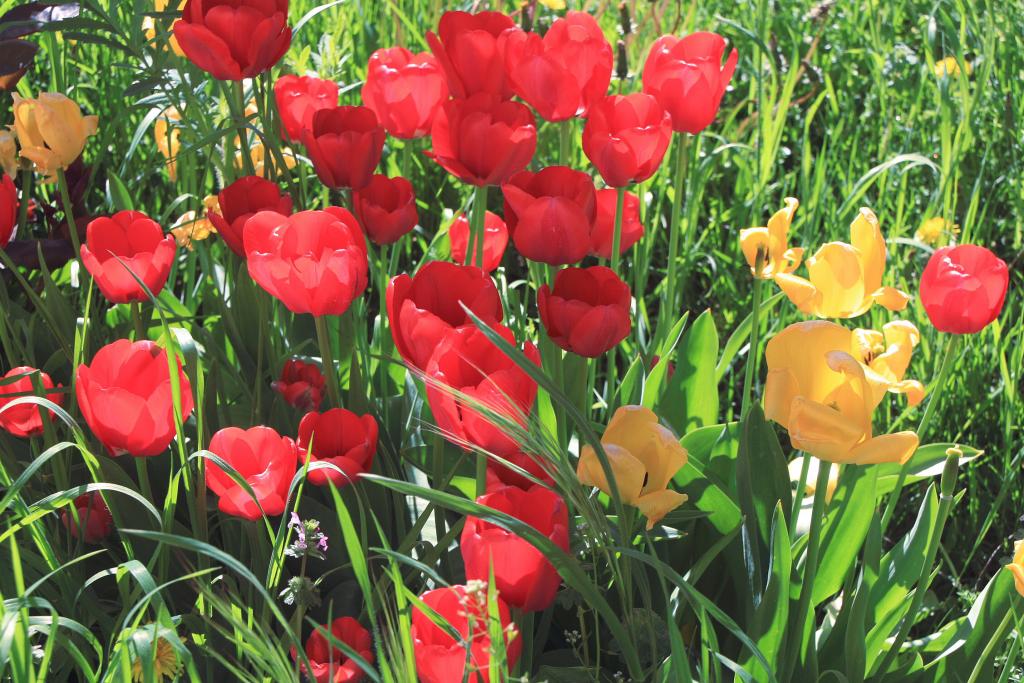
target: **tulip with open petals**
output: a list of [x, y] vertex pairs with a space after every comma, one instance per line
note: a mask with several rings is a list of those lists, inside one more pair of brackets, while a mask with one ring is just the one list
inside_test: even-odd
[[385, 133], [372, 110], [362, 106], [340, 106], [317, 111], [313, 116], [311, 126], [301, 130], [301, 140], [306, 147], [318, 176], [323, 184], [332, 189], [349, 188], [359, 190], [367, 185], [381, 159]]
[[734, 72], [738, 59], [738, 52], [733, 48], [723, 65], [722, 60], [727, 41], [721, 36], [710, 32], [697, 32], [680, 38], [669, 35], [660, 37], [651, 47], [643, 69], [643, 91], [655, 97], [672, 118], [674, 131], [697, 134], [710, 125], [718, 111], [724, 93]]
[[[487, 210], [484, 221], [484, 230], [483, 269], [488, 272], [493, 272], [500, 265], [509, 240], [508, 228], [501, 217]], [[450, 226], [448, 232], [451, 250], [451, 258], [455, 263], [462, 264], [466, 262], [466, 258], [470, 233], [469, 219], [464, 213], [460, 213]]]
[[657, 171], [668, 148], [672, 133], [671, 117], [652, 96], [641, 93], [608, 96], [593, 103], [582, 136], [584, 152], [610, 187], [619, 188], [648, 179]]
[[498, 185], [526, 167], [533, 157], [537, 143], [537, 133], [533, 115], [527, 107], [517, 102], [502, 101], [483, 93], [466, 100], [451, 100], [441, 107], [434, 120], [431, 131], [432, 149], [425, 153], [447, 171], [464, 182], [479, 186]]
[[297, 446], [291, 438], [281, 436], [273, 428], [258, 426], [245, 430], [235, 427], [224, 428], [215, 433], [207, 449], [230, 465], [252, 489], [255, 499], [225, 471], [212, 460], [208, 460], [205, 468], [207, 487], [219, 497], [218, 507], [223, 513], [251, 520], [257, 520], [261, 515], [274, 516], [284, 513], [290, 484], [297, 468]]
[[43, 93], [34, 99], [21, 97], [15, 92], [13, 98], [14, 127], [21, 149], [21, 156], [33, 162], [37, 170], [46, 176], [44, 182], [56, 182], [58, 169], [67, 169], [82, 153], [88, 138], [97, 132], [98, 116], [83, 116], [77, 103], [58, 93]]
[[141, 212], [121, 211], [111, 217], [101, 217], [90, 222], [87, 228], [86, 243], [81, 246], [82, 263], [93, 277], [104, 296], [113, 303], [145, 302], [149, 296], [139, 280], [156, 296], [166, 283], [176, 252], [175, 238], [169, 234], [165, 235], [158, 224]]
[[801, 312], [824, 318], [853, 318], [865, 313], [876, 302], [892, 312], [905, 309], [910, 297], [899, 289], [881, 285], [886, 259], [886, 244], [881, 232], [878, 219], [872, 211], [863, 207], [851, 225], [851, 243], [831, 242], [824, 245], [806, 261], [809, 279], [785, 272], [775, 271], [774, 280]]
[[920, 299], [932, 324], [940, 331], [957, 334], [973, 334], [979, 332], [999, 316], [1006, 297], [1009, 281], [1009, 273], [1006, 263], [984, 247], [967, 244], [938, 250], [931, 257], [921, 278]]
[[[95, 354], [90, 365], [82, 364], [77, 369], [75, 391], [79, 407], [87, 424], [113, 457], [128, 454], [137, 457], [156, 456], [165, 451], [176, 434], [172, 380], [167, 352], [152, 341], [131, 341], [122, 339], [104, 346]], [[193, 398], [190, 383], [179, 362], [175, 359], [180, 418], [184, 421], [193, 410]]]
[[74, 539], [81, 538], [83, 542], [90, 544], [98, 544], [112, 533], [114, 526], [113, 516], [98, 490], [81, 495], [75, 498], [72, 504], [77, 515], [77, 523], [74, 515], [67, 509], [61, 512], [61, 522]]
[[299, 462], [327, 462], [339, 468], [341, 472], [331, 469], [317, 469], [309, 472], [309, 479], [313, 484], [321, 486], [329, 483], [339, 487], [353, 483], [359, 475], [369, 471], [377, 448], [378, 426], [372, 415], [359, 415], [341, 408], [334, 408], [323, 413], [313, 412], [307, 413], [300, 422], [298, 436]]
[[[46, 394], [46, 398], [59, 406], [63, 404], [63, 394], [59, 392], [50, 392], [51, 389], [61, 388], [60, 384], [55, 385], [49, 374], [27, 366], [21, 366], [10, 369], [0, 380], [0, 428], [15, 436], [23, 438], [40, 435], [45, 431], [40, 413], [41, 407], [34, 403], [25, 402], [14, 406], [9, 405], [24, 395], [35, 395], [34, 373], [39, 372], [39, 382]], [[55, 417], [54, 412], [44, 409], [51, 422]]]
[[295, 359], [289, 359], [283, 366], [280, 378], [272, 383], [272, 389], [279, 393], [288, 404], [301, 410], [307, 411], [319, 409], [325, 389], [326, 380], [319, 366], [315, 364]]
[[304, 211], [288, 216], [269, 211], [261, 211], [247, 221], [243, 235], [249, 275], [264, 289], [295, 313], [310, 313], [315, 316], [342, 315], [367, 286], [368, 261], [365, 240], [354, 216], [343, 208], [330, 211]]
[[631, 295], [629, 286], [611, 269], [603, 266], [594, 266], [587, 268], [566, 268], [557, 273], [552, 287], [543, 284], [536, 295], [541, 320], [548, 335], [555, 344], [561, 348], [586, 358], [597, 358], [618, 345], [631, 331], [630, 307]]
[[[549, 559], [533, 545], [514, 533], [474, 516], [467, 516], [461, 537], [460, 548], [465, 567], [467, 580], [487, 581], [493, 570], [495, 586], [500, 596], [512, 607], [528, 612], [540, 611], [551, 607], [562, 579]], [[564, 551], [568, 552], [569, 544], [567, 507], [561, 496], [545, 486], [536, 485], [526, 490], [509, 486], [490, 491], [476, 500], [476, 504], [503, 512], [531, 526]]]
[[[617, 190], [610, 188], [604, 188], [597, 191], [596, 196], [597, 211], [591, 235], [591, 255], [605, 259], [611, 259], [612, 254], [617, 203]], [[625, 253], [644, 236], [644, 228], [640, 221], [640, 200], [636, 194], [626, 191], [624, 195], [623, 210], [620, 237], [620, 255]]]
[[278, 78], [273, 87], [277, 108], [281, 118], [283, 137], [290, 142], [299, 142], [303, 131], [312, 128], [313, 118], [317, 111], [335, 108], [338, 104], [339, 85], [333, 81], [307, 76], [286, 75]]
[[445, 75], [437, 59], [429, 53], [414, 54], [402, 46], [376, 50], [369, 58], [366, 80], [361, 92], [364, 105], [373, 110], [388, 133], [395, 137], [406, 139], [419, 138], [429, 133], [434, 116], [443, 102], [448, 99], [448, 89]]
[[543, 119], [550, 121], [562, 121], [579, 116], [585, 116], [591, 103], [606, 94], [610, 82], [614, 57], [612, 48], [594, 17], [584, 12], [570, 11], [565, 16], [554, 21], [543, 37], [517, 29], [506, 31], [499, 39], [503, 49], [508, 80], [514, 92], [534, 108]]
[[[411, 635], [414, 647], [417, 675], [420, 683], [499, 683], [489, 678], [490, 661], [496, 644], [491, 641], [490, 632], [495, 629], [503, 634], [505, 653], [504, 661], [511, 670], [518, 660], [522, 649], [522, 638], [512, 631], [513, 624], [508, 606], [499, 594], [494, 601], [499, 623], [491, 626], [487, 586], [476, 580], [466, 584], [430, 590], [420, 596], [420, 600], [460, 635], [458, 640], [447, 630], [438, 625], [424, 612], [413, 604]], [[469, 644], [468, 654], [464, 642]]]
[[227, 246], [238, 256], [245, 257], [243, 229], [249, 218], [261, 211], [272, 211], [286, 216], [291, 214], [293, 206], [291, 197], [283, 193], [277, 184], [258, 176], [245, 176], [238, 179], [223, 189], [217, 197], [217, 211], [208, 211], [208, 217]]
[[503, 315], [501, 299], [492, 279], [480, 268], [441, 261], [427, 262], [413, 277], [403, 274], [393, 278], [387, 289], [386, 306], [395, 347], [407, 364], [422, 371], [441, 341], [451, 330], [472, 322], [463, 309], [463, 305], [481, 319], [489, 323], [501, 322]]
[[874, 368], [863, 361], [873, 361], [862, 337], [847, 328], [828, 321], [805, 321], [788, 326], [769, 341], [766, 348], [768, 372], [764, 392], [765, 415], [788, 430], [793, 447], [823, 460], [843, 464], [903, 463], [912, 456], [918, 445], [918, 435], [910, 431], [873, 436], [872, 414], [887, 392], [904, 390], [912, 400], [920, 400], [924, 389], [892, 382], [883, 373], [897, 374], [910, 339], [898, 339], [906, 330], [892, 330], [890, 336], [897, 348]]
[[[614, 478], [620, 500], [624, 504], [637, 507], [647, 519], [647, 529], [653, 528], [666, 514], [686, 501], [687, 496], [667, 488], [676, 472], [686, 464], [689, 455], [674, 434], [659, 424], [657, 416], [649, 409], [639, 406], [623, 406], [616, 411], [600, 441]], [[581, 451], [577, 469], [577, 477], [583, 485], [596, 487], [610, 495], [611, 488], [598, 455], [593, 446], [585, 445]]]
[[[318, 628], [307, 639], [304, 650], [310, 665], [309, 671], [297, 655], [294, 646], [291, 651], [292, 656], [299, 664], [300, 669], [317, 683], [357, 683], [365, 678], [365, 673], [359, 664], [331, 642]], [[372, 663], [374, 659], [371, 633], [355, 619], [350, 617], [340, 617], [327, 624], [323, 624], [320, 628], [329, 633], [333, 639], [343, 643], [367, 662]]]
[[[763, 279], [771, 279], [777, 274], [785, 274], [793, 272], [801, 263], [804, 249], [800, 248], [788, 248], [788, 233], [795, 213], [799, 205], [799, 200], [788, 196], [784, 201], [786, 207], [776, 212], [770, 219], [766, 227], [756, 227], [740, 230], [740, 244], [745, 258], [754, 276]], [[758, 269], [758, 258], [760, 258], [760, 269]]]
[[437, 33], [428, 32], [426, 37], [431, 49], [445, 72], [449, 91], [454, 98], [465, 99], [480, 93], [486, 93], [501, 99], [509, 99], [512, 94], [510, 85], [506, 82], [504, 56], [499, 38], [504, 31], [516, 27], [511, 18], [499, 12], [487, 11], [472, 14], [460, 11], [444, 12], [439, 22]]
[[182, 10], [181, 18], [173, 24], [173, 33], [182, 51], [189, 60], [218, 80], [242, 81], [265, 72], [281, 59], [290, 46], [292, 33], [288, 23], [289, 0], [189, 0]]
[[366, 234], [372, 242], [379, 245], [392, 244], [414, 229], [419, 220], [414, 189], [409, 180], [399, 176], [390, 178], [385, 175], [377, 174], [372, 176], [368, 184], [361, 189], [354, 191], [352, 197], [353, 211]]
[[565, 265], [578, 262], [588, 254], [592, 245], [592, 236], [597, 208], [594, 184], [589, 174], [562, 166], [550, 166], [537, 172], [523, 171], [511, 177], [502, 187], [505, 203], [505, 216], [510, 234], [517, 249], [525, 258], [551, 265]]

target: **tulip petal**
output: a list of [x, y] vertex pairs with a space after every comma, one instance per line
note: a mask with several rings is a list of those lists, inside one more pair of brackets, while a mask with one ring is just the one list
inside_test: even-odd
[[[607, 457], [609, 466], [614, 477], [621, 502], [632, 505], [639, 499], [646, 474], [645, 466], [627, 450], [613, 444], [604, 444], [603, 448]], [[610, 495], [610, 487], [601, 463], [594, 449], [589, 445], [585, 445], [581, 451], [577, 469], [577, 477], [583, 486], [593, 486]]]
[[647, 519], [646, 529], [650, 530], [665, 517], [667, 513], [683, 504], [688, 500], [688, 495], [665, 489], [642, 495], [634, 504]]
[[918, 447], [919, 441], [917, 434], [911, 431], [904, 431], [891, 434], [883, 435], [870, 439], [857, 446], [850, 451], [846, 462], [861, 465], [888, 463], [896, 463], [903, 464], [911, 457]]

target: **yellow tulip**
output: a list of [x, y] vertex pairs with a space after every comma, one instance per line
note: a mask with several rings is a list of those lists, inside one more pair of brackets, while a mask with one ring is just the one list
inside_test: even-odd
[[806, 263], [809, 279], [786, 273], [776, 273], [774, 280], [801, 312], [824, 318], [851, 318], [863, 314], [876, 302], [891, 311], [904, 310], [909, 300], [909, 295], [895, 288], [881, 286], [886, 257], [886, 246], [875, 213], [863, 207], [851, 225], [851, 243], [833, 242], [823, 245]]
[[85, 146], [87, 138], [96, 132], [99, 119], [95, 116], [83, 116], [78, 105], [61, 93], [44, 93], [33, 99], [21, 98], [18, 94], [13, 95], [14, 126], [21, 149], [21, 156], [33, 162], [38, 171], [46, 175], [44, 182], [55, 182], [58, 169], [66, 169], [79, 157]]
[[203, 201], [204, 209], [201, 214], [191, 210], [181, 216], [170, 230], [178, 245], [193, 251], [192, 242], [205, 240], [212, 234], [217, 232], [215, 226], [208, 219], [209, 212], [220, 213], [219, 202], [217, 195], [208, 195]]
[[566, 6], [565, 0], [539, 0], [539, 3], [549, 9], [556, 11], [564, 10]]
[[949, 242], [951, 237], [954, 237], [959, 234], [959, 226], [952, 223], [937, 215], [924, 221], [915, 233], [914, 238], [919, 241], [932, 246], [945, 246]]
[[[937, 61], [934, 67], [934, 73], [939, 79], [948, 76], [955, 77], [961, 75], [961, 68], [960, 64], [954, 56], [948, 56]], [[970, 62], [963, 60], [964, 71], [967, 76], [971, 75], [973, 68]]]
[[[264, 176], [265, 166], [268, 161], [268, 156], [264, 144], [257, 142], [248, 149], [250, 159], [254, 168], [254, 174], [258, 176]], [[287, 169], [294, 169], [299, 162], [293, 150], [282, 146], [281, 152]], [[235, 153], [234, 165], [237, 171], [241, 172], [245, 172], [244, 161], [241, 150]], [[269, 156], [269, 162], [273, 168], [280, 172], [276, 157], [271, 153]]]
[[888, 383], [888, 392], [906, 394], [910, 406], [916, 406], [924, 399], [924, 386], [918, 380], [905, 380], [904, 377], [910, 362], [913, 350], [920, 342], [920, 332], [910, 321], [895, 320], [884, 325], [882, 331], [855, 329], [853, 333], [854, 347], [852, 354], [860, 362]]
[[1017, 592], [1024, 597], [1024, 541], [1016, 540], [1014, 546], [1014, 554], [1012, 562], [1004, 567], [1011, 572], [1013, 576]]
[[[153, 42], [157, 37], [156, 20], [150, 16], [143, 17], [142, 30], [144, 35], [148, 41]], [[181, 49], [173, 33], [171, 31], [168, 36], [168, 43], [173, 53], [180, 57], [184, 56], [184, 52]], [[169, 4], [169, 0], [154, 0], [154, 12], [165, 12]], [[182, 0], [178, 5], [179, 12], [185, 6], [185, 0]]]
[[[657, 416], [650, 410], [641, 406], [625, 406], [618, 409], [612, 418], [601, 440], [622, 503], [638, 508], [647, 519], [647, 530], [651, 528], [669, 512], [687, 500], [687, 496], [668, 489], [668, 485], [675, 473], [686, 464], [688, 455], [672, 432], [659, 424]], [[610, 494], [610, 487], [597, 453], [590, 445], [582, 447], [577, 469], [577, 477], [582, 484], [599, 488], [603, 492]]]
[[167, 168], [169, 177], [173, 182], [176, 178], [176, 160], [180, 147], [180, 129], [178, 125], [182, 117], [176, 108], [167, 109], [158, 116], [154, 123], [154, 135], [157, 148], [167, 160]]
[[14, 135], [8, 130], [0, 129], [0, 170], [13, 178], [16, 174], [18, 169], [16, 145]]
[[[799, 266], [803, 255], [803, 248], [788, 248], [788, 234], [795, 212], [799, 205], [797, 198], [787, 197], [784, 201], [786, 206], [771, 217], [766, 227], [757, 227], [741, 230], [740, 237], [741, 248], [754, 276], [763, 279], [771, 279], [777, 274], [791, 273]], [[760, 253], [760, 271], [757, 265]]]
[[901, 391], [913, 400], [920, 400], [924, 390], [902, 380], [902, 354], [914, 345], [906, 327], [892, 327], [889, 331], [892, 349], [873, 355], [878, 347], [873, 345], [866, 356], [862, 335], [828, 321], [807, 321], [790, 325], [768, 342], [766, 350], [768, 369], [764, 398], [765, 416], [787, 429], [793, 446], [823, 460], [836, 463], [869, 464], [888, 462], [906, 462], [917, 448], [918, 438], [914, 432], [907, 431], [873, 437], [872, 416], [874, 410], [888, 391]]

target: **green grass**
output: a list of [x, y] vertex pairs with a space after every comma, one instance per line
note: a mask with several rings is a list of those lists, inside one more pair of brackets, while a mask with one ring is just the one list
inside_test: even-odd
[[[922, 444], [957, 443], [984, 451], [958, 472], [958, 497], [942, 534], [931, 588], [911, 636], [925, 636], [966, 613], [994, 576], [1001, 621], [1012, 590], [1002, 570], [1020, 526], [1024, 352], [1020, 266], [1024, 236], [1024, 164], [1021, 148], [1024, 13], [1017, 3], [956, 1], [776, 2], [627, 2], [633, 30], [623, 37], [615, 2], [569, 2], [570, 6], [599, 12], [609, 40], [624, 39], [631, 76], [611, 88], [632, 93], [647, 47], [660, 33], [715, 29], [739, 49], [739, 65], [717, 121], [693, 143], [685, 187], [673, 187], [673, 157], [642, 188], [646, 236], [626, 260], [641, 315], [619, 355], [618, 378], [625, 396], [640, 397], [645, 357], [673, 354], [671, 325], [688, 313], [679, 352], [693, 359], [702, 376], [659, 404], [659, 412], [683, 415], [676, 427], [702, 471], [676, 479], [692, 501], [670, 519], [681, 536], [622, 539], [620, 516], [575, 483], [574, 462], [547, 429], [552, 414], [581, 444], [598, 436], [609, 418], [601, 408], [581, 412], [551, 386], [551, 414], [540, 413], [524, 440], [556, 458], [556, 482], [579, 519], [572, 554], [548, 547], [568, 586], [552, 612], [536, 615], [527, 659], [537, 680], [612, 680], [618, 670], [637, 680], [731, 679], [731, 657], [759, 680], [769, 679], [750, 646], [788, 623], [769, 623], [734, 596], [746, 583], [739, 516], [737, 436], [724, 456], [697, 427], [738, 421], [745, 368], [755, 361], [753, 396], [760, 397], [764, 373], [759, 354], [749, 358], [743, 324], [750, 312], [752, 284], [738, 244], [739, 229], [763, 224], [788, 195], [801, 199], [789, 243], [812, 250], [831, 240], [848, 240], [848, 226], [862, 205], [877, 213], [890, 248], [885, 282], [913, 293], [931, 249], [913, 238], [923, 219], [938, 215], [960, 226], [960, 241], [989, 246], [1011, 266], [1010, 293], [999, 321], [964, 343]], [[294, 435], [300, 415], [268, 389], [289, 356], [320, 356], [312, 319], [290, 314], [247, 280], [241, 261], [213, 238], [182, 252], [146, 333], [179, 346], [195, 392], [196, 410], [169, 454], [141, 463], [107, 457], [73, 409], [46, 437], [23, 442], [0, 432], [0, 573], [0, 680], [122, 680], [136, 658], [147, 659], [154, 627], [180, 652], [190, 679], [289, 680], [292, 612], [277, 596], [297, 568], [280, 553], [288, 541], [287, 516], [257, 525], [218, 514], [199, 477], [211, 435], [223, 426], [265, 424]], [[307, 614], [318, 624], [339, 613], [357, 615], [374, 628], [377, 668], [371, 680], [414, 681], [408, 608], [432, 578], [461, 581], [457, 539], [464, 513], [486, 514], [529, 537], [530, 529], [482, 510], [462, 493], [472, 488], [473, 460], [437, 436], [419, 382], [380, 355], [378, 286], [372, 287], [329, 332], [337, 351], [354, 351], [355, 364], [341, 367], [344, 406], [379, 415], [382, 435], [374, 478], [336, 492], [292, 483], [300, 515], [319, 519], [331, 541], [328, 559], [314, 567], [322, 604]], [[149, 3], [90, 1], [77, 24], [61, 34], [40, 33], [36, 65], [18, 86], [21, 93], [65, 92], [101, 123], [84, 156], [91, 171], [75, 210], [94, 217], [132, 206], [168, 226], [223, 185], [236, 127], [220, 86], [169, 52], [146, 47], [140, 28]], [[127, 306], [111, 306], [67, 269], [27, 268], [3, 276], [0, 356], [4, 367], [34, 365], [70, 387], [73, 366], [133, 329]], [[376, 48], [399, 44], [424, 51], [423, 35], [450, 6], [434, 0], [302, 2], [290, 5], [296, 36], [280, 71], [312, 70], [342, 83], [342, 103], [356, 103], [368, 56]], [[414, 180], [422, 225], [399, 245], [398, 272], [412, 272], [426, 259], [448, 256], [442, 228], [469, 202], [471, 192], [422, 155], [429, 139], [403, 146], [389, 140], [382, 167]], [[105, 490], [120, 532], [94, 550], [69, 537], [54, 511], [85, 487]], [[940, 504], [936, 490], [916, 481], [907, 489], [877, 553], [899, 547]], [[540, 338], [526, 263], [511, 255], [501, 277], [518, 337]], [[943, 342], [915, 300], [903, 315], [923, 331], [907, 376], [929, 384], [937, 374]], [[966, 636], [963, 650], [1011, 681], [1020, 679], [1019, 639], [999, 630], [993, 652]], [[171, 105], [183, 112], [176, 181], [169, 180], [151, 128], [158, 114]], [[659, 312], [670, 230], [681, 229], [682, 257], [676, 265], [685, 311]], [[796, 566], [806, 548], [768, 510], [764, 557]], [[875, 415], [878, 432], [915, 428], [922, 413], [897, 397]], [[289, 178], [298, 206], [321, 206], [332, 199], [307, 166]], [[54, 214], [32, 223], [33, 236], [43, 238], [64, 219], [55, 187], [35, 185], [32, 196]], [[783, 297], [766, 314], [762, 340], [804, 317]], [[841, 498], [880, 504], [852, 467], [841, 484]], [[557, 126], [543, 124], [535, 164], [555, 163], [559, 146]], [[973, 66], [971, 76], [936, 78], [934, 62], [950, 55]], [[835, 580], [848, 596], [871, 578], [849, 565]], [[820, 656], [841, 671], [853, 655], [832, 639]], [[893, 317], [878, 306], [854, 324], [877, 329]], [[685, 192], [681, 225], [668, 225], [674, 192]], [[0, 126], [11, 123], [10, 97], [2, 96]], [[225, 277], [239, 286], [230, 305], [223, 295]], [[894, 607], [911, 599], [906, 590], [887, 594]], [[862, 542], [869, 558], [872, 534], [865, 516]], [[997, 632], [988, 611], [976, 631]], [[590, 168], [576, 144], [572, 166]], [[501, 211], [500, 193], [492, 190], [488, 208]], [[270, 79], [256, 81], [256, 95], [265, 98]], [[950, 665], [949, 680], [975, 663]], [[248, 122], [250, 136], [264, 127], [259, 117]]]

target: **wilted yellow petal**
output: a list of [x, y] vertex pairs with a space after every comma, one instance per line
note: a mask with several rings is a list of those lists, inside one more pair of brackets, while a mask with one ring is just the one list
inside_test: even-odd
[[871, 298], [888, 310], [896, 312], [904, 310], [911, 299], [910, 295], [898, 289], [891, 287], [882, 287], [872, 293]]
[[662, 520], [667, 513], [685, 503], [688, 498], [685, 494], [670, 490], [663, 489], [642, 495], [634, 504], [647, 519], [646, 529], [649, 530]]

